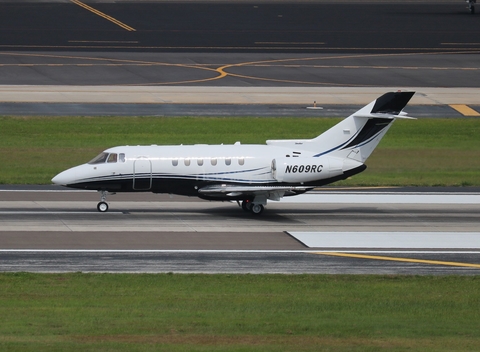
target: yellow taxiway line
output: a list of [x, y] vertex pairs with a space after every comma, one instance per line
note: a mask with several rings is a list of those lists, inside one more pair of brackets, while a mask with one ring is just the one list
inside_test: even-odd
[[91, 7], [85, 4], [78, 0], [71, 0], [71, 2], [77, 5], [82, 7], [87, 10], [97, 15], [106, 19], [128, 31], [136, 31], [135, 29], [119, 21], [112, 17], [107, 15], [102, 12]]
[[451, 104], [453, 105], [449, 105], [449, 106], [462, 114], [462, 115], [467, 116], [480, 116], [480, 113], [478, 112], [466, 105], [458, 104]]
[[391, 261], [404, 262], [426, 264], [437, 265], [452, 266], [465, 267], [480, 268], [480, 264], [465, 263], [457, 262], [438, 261], [434, 260], [428, 260], [408, 258], [389, 257], [383, 256], [378, 256], [359, 254], [348, 253], [328, 252], [313, 252], [313, 254], [331, 256], [346, 257], [364, 259]]

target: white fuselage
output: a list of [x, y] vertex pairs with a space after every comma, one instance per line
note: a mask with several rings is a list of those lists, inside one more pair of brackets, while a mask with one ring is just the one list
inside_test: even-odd
[[237, 143], [233, 145], [128, 146], [113, 147], [104, 151], [105, 157], [96, 162], [95, 161], [66, 170], [55, 177], [52, 182], [75, 188], [104, 190], [113, 192], [148, 191], [159, 193], [174, 193], [192, 195], [198, 195], [198, 190], [213, 184], [248, 185], [252, 186], [289, 184], [311, 186], [324, 184], [325, 180], [342, 175], [347, 171], [362, 165], [361, 163], [352, 161], [348, 164], [338, 158], [326, 156], [313, 157], [313, 152], [271, 145], [243, 145]]

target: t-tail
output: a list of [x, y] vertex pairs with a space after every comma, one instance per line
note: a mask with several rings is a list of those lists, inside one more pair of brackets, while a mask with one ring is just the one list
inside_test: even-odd
[[[266, 145], [277, 145], [292, 148], [294, 157], [275, 158], [272, 163], [273, 176], [277, 181], [289, 183], [302, 182], [310, 185], [319, 186], [348, 178], [365, 170], [365, 162], [396, 119], [401, 118], [409, 118], [403, 110], [415, 92], [399, 92], [386, 93], [317, 137], [309, 140], [268, 140]], [[316, 172], [303, 172], [299, 170], [313, 170], [311, 165], [315, 165], [314, 170], [321, 170], [321, 176]], [[299, 150], [308, 151], [308, 157], [303, 153]]]
[[386, 93], [339, 123], [319, 136], [311, 140], [312, 144], [318, 152], [315, 157], [326, 155], [343, 159], [347, 158], [362, 163], [364, 163], [371, 154], [393, 123], [398, 118], [402, 118], [413, 119], [406, 116], [407, 114], [402, 111], [414, 94], [416, 92], [403, 92], [399, 91]]

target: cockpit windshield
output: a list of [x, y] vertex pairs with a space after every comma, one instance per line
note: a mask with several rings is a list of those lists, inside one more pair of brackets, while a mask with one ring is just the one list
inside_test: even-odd
[[109, 153], [102, 152], [102, 153], [95, 157], [95, 158], [88, 162], [88, 164], [98, 164], [105, 163], [108, 158], [109, 154]]
[[113, 163], [117, 163], [117, 161], [119, 161], [123, 163], [125, 162], [125, 154], [123, 153], [118, 154], [116, 153], [109, 153], [103, 152], [89, 162], [88, 163], [88, 164], [92, 164]]
[[116, 163], [117, 161], [117, 154], [115, 153], [111, 153], [108, 158], [107, 161], [109, 163]]

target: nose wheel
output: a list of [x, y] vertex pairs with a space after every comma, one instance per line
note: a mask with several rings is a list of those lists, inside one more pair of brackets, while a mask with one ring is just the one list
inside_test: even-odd
[[97, 210], [100, 212], [107, 212], [109, 208], [109, 207], [106, 201], [107, 195], [107, 191], [100, 191], [101, 193], [101, 200], [97, 205]]
[[103, 201], [102, 201], [97, 204], [97, 210], [100, 212], [107, 212], [109, 208], [107, 203]]

